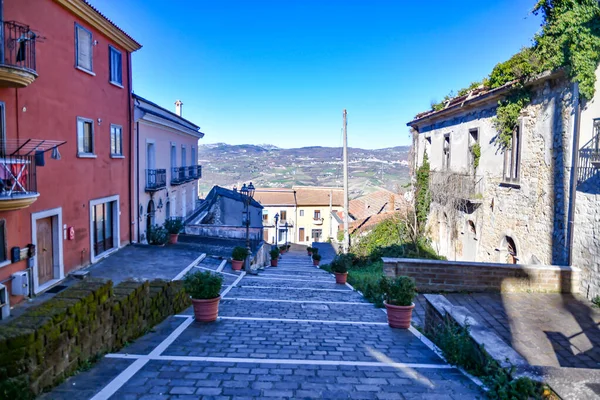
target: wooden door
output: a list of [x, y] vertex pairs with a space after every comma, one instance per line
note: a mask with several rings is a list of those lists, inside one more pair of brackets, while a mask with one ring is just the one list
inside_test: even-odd
[[303, 228], [299, 228], [299, 241], [304, 241], [305, 231], [305, 229]]
[[37, 246], [37, 257], [38, 279], [38, 285], [41, 285], [54, 278], [54, 255], [53, 244], [52, 221], [52, 217], [47, 217], [36, 221], [37, 230], [36, 234]]

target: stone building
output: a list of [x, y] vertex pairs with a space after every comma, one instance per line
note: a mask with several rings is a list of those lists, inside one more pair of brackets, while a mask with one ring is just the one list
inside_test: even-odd
[[511, 83], [495, 89], [478, 88], [447, 102], [442, 110], [421, 113], [408, 123], [413, 132], [413, 165], [417, 168], [423, 163], [424, 153], [428, 155], [430, 166], [430, 190], [432, 201], [428, 222], [428, 233], [436, 249], [450, 260], [528, 264], [571, 265], [581, 268], [581, 292], [591, 297], [600, 293], [600, 183], [596, 160], [599, 154], [600, 112], [600, 88], [598, 82], [595, 98], [581, 103], [577, 84], [572, 82], [561, 72], [541, 74], [525, 84], [532, 93], [532, 102], [521, 112], [518, 125], [513, 135], [510, 149], [500, 147], [498, 132], [494, 126], [497, 105], [512, 89]]

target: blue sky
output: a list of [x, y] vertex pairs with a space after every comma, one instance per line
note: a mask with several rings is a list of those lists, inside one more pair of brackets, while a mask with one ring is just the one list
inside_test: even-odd
[[145, 47], [133, 55], [134, 92], [172, 110], [176, 99], [184, 101], [184, 116], [202, 127], [205, 136], [204, 143], [267, 143], [285, 147], [341, 145], [342, 109], [348, 109], [349, 146], [365, 148], [379, 148], [410, 144], [406, 123], [417, 113], [428, 109], [431, 102], [486, 76], [497, 62], [505, 60], [531, 41], [540, 24], [540, 18], [530, 14], [534, 0], [464, 1], [339, 0], [211, 0], [89, 0], [98, 8]]

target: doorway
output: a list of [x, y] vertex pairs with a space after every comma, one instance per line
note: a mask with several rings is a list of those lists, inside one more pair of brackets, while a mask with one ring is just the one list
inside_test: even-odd
[[305, 228], [299, 228], [299, 241], [304, 241], [305, 232]]
[[148, 241], [148, 236], [150, 233], [154, 224], [155, 224], [155, 205], [153, 200], [150, 200], [147, 206], [146, 225], [146, 236]]
[[119, 196], [117, 195], [100, 199], [90, 200], [90, 260], [92, 263], [118, 249], [120, 241], [119, 204]]
[[32, 242], [36, 247], [36, 253], [34, 258], [33, 277], [33, 292], [38, 293], [52, 286], [64, 278], [63, 251], [63, 243], [61, 235], [62, 217], [62, 208], [57, 208], [36, 213], [32, 213]]

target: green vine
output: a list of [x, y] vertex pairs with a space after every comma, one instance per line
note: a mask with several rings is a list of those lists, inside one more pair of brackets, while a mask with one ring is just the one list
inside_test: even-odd
[[[595, 73], [600, 61], [600, 7], [597, 0], [537, 0], [532, 12], [536, 15], [541, 15], [543, 19], [542, 28], [539, 34], [535, 34], [533, 46], [524, 48], [508, 60], [496, 65], [490, 74], [482, 83], [485, 88], [492, 89], [500, 87], [508, 83], [514, 83], [513, 90], [509, 96], [499, 101], [494, 125], [498, 131], [499, 145], [504, 148], [510, 147], [512, 135], [517, 125], [520, 113], [531, 102], [531, 94], [524, 86], [525, 81], [545, 71], [563, 69], [571, 81], [579, 83], [579, 92], [584, 101], [592, 99], [595, 93], [596, 77]], [[432, 110], [438, 111], [444, 108], [447, 101], [453, 98], [445, 96], [443, 103], [432, 103]], [[466, 94], [474, 84], [468, 88], [459, 90], [458, 95]]]
[[474, 143], [471, 147], [471, 152], [473, 156], [473, 161], [474, 171], [478, 168], [480, 160], [481, 154], [481, 147], [479, 143]]
[[415, 203], [415, 208], [418, 231], [423, 233], [430, 207], [431, 201], [431, 195], [429, 189], [429, 184], [430, 166], [427, 153], [425, 150], [423, 157], [423, 163], [418, 169], [416, 174]]

